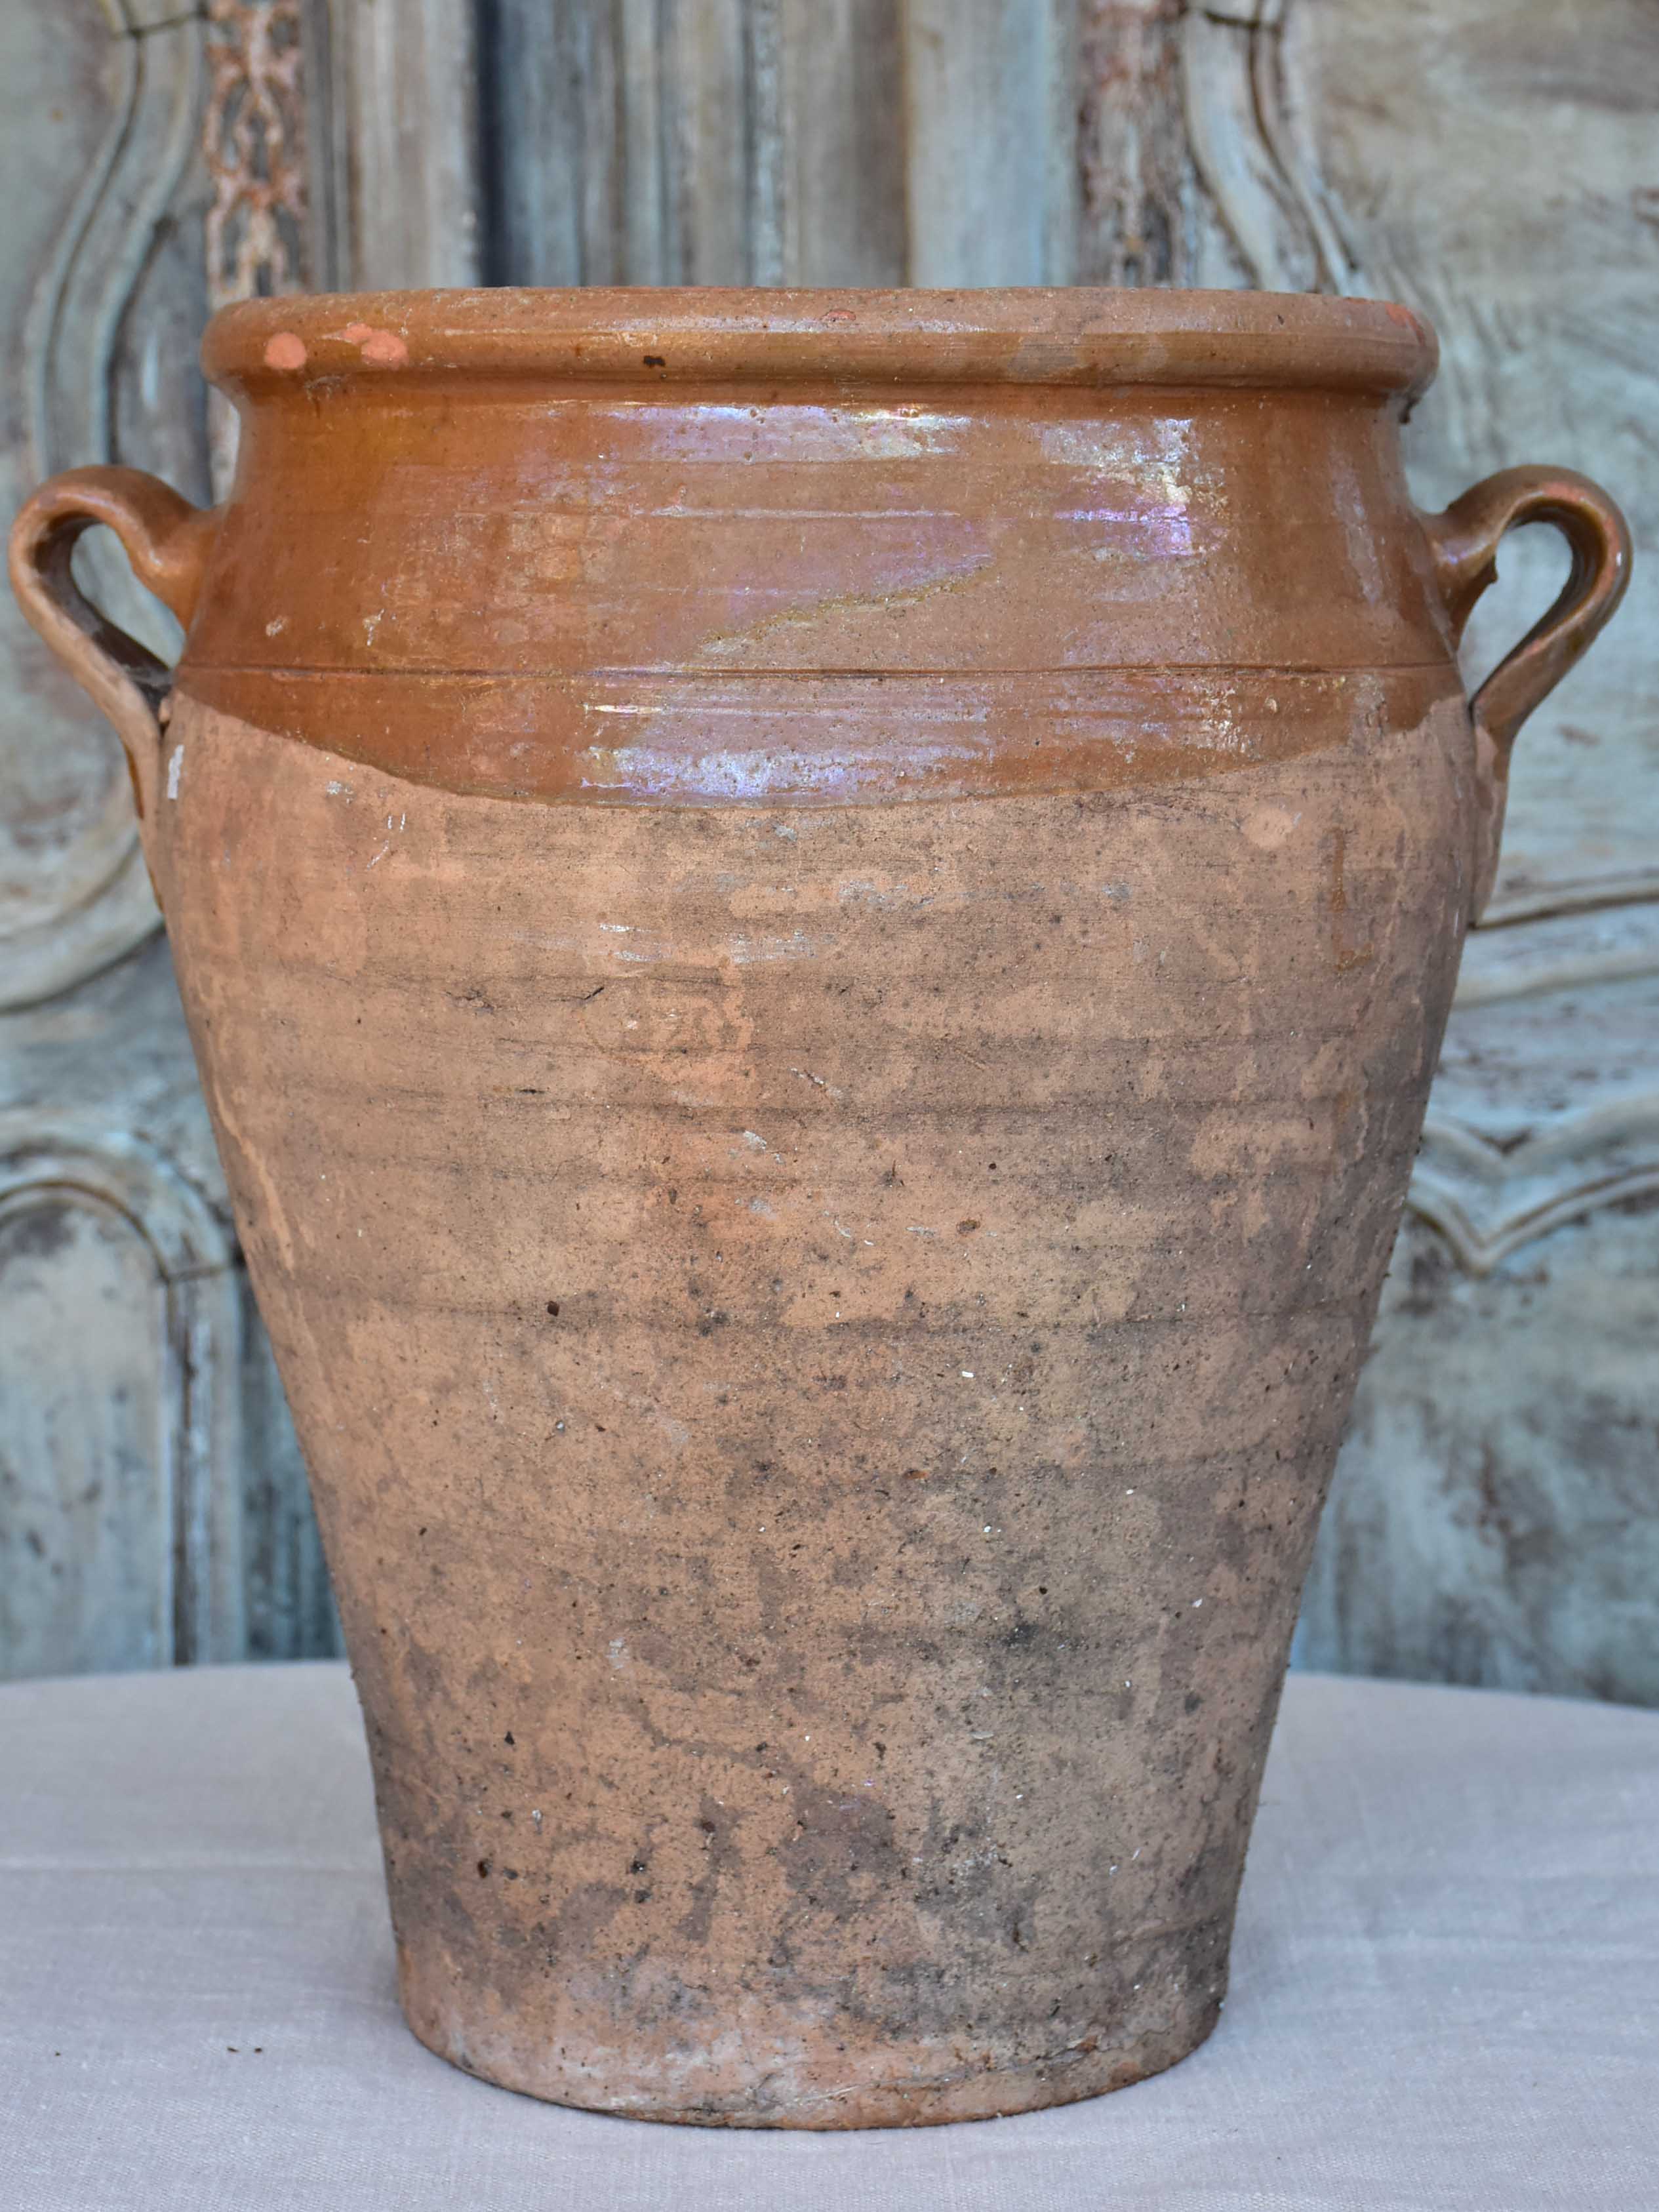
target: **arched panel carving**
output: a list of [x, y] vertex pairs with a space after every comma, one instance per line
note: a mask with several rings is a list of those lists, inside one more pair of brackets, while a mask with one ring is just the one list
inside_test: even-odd
[[236, 1658], [244, 1648], [240, 1502], [241, 1316], [233, 1243], [210, 1206], [160, 1153], [133, 1135], [106, 1132], [73, 1116], [40, 1117], [17, 1109], [0, 1115], [0, 1472], [5, 1532], [0, 1566], [0, 1674]]

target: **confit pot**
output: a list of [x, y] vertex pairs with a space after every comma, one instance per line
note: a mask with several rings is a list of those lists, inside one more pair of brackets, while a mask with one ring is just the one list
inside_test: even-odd
[[[75, 470], [45, 486], [16, 524], [12, 571], [26, 611], [122, 736], [243, 1243], [303, 1443], [368, 1730], [406, 2012], [417, 2036], [461, 2067], [539, 2097], [666, 2120], [823, 2128], [999, 2115], [1102, 2093], [1181, 2058], [1216, 2022], [1245, 1847], [1314, 1530], [1395, 1233], [1466, 927], [1490, 884], [1514, 732], [1617, 604], [1628, 555], [1617, 510], [1582, 478], [1518, 468], [1424, 517], [1404, 488], [1398, 426], [1434, 366], [1431, 335], [1402, 307], [1322, 298], [1077, 290], [992, 293], [489, 292], [260, 301], [216, 318], [204, 360], [241, 416], [234, 490], [211, 514], [125, 469]], [[1468, 705], [1455, 645], [1507, 527], [1553, 522], [1575, 555], [1562, 599]], [[188, 630], [171, 673], [85, 605], [68, 556], [101, 523]]]

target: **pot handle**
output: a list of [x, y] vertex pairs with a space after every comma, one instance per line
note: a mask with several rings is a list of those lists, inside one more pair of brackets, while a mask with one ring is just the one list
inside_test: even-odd
[[1631, 538], [1624, 517], [1613, 501], [1590, 480], [1571, 471], [1524, 465], [1497, 472], [1467, 491], [1442, 514], [1424, 518], [1436, 574], [1457, 641], [1480, 594], [1496, 580], [1498, 544], [1510, 528], [1545, 521], [1559, 530], [1571, 550], [1571, 573], [1553, 605], [1479, 686], [1469, 704], [1475, 738], [1478, 804], [1472, 921], [1480, 919], [1496, 876], [1511, 750], [1520, 727], [1580, 657], [1616, 610], [1630, 580]]
[[100, 465], [70, 470], [49, 479], [25, 504], [13, 526], [9, 543], [9, 574], [15, 596], [32, 626], [112, 724], [126, 752], [140, 819], [152, 812], [161, 751], [161, 708], [172, 684], [172, 672], [143, 646], [111, 623], [83, 597], [71, 574], [72, 547], [87, 529], [102, 524], [114, 531], [140, 580], [187, 626], [193, 612], [220, 510], [198, 509], [156, 477], [131, 468]]

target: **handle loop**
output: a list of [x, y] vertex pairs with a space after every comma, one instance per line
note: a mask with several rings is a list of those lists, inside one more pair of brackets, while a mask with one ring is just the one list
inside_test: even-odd
[[1512, 747], [1522, 724], [1578, 659], [1615, 611], [1628, 585], [1631, 560], [1630, 532], [1620, 509], [1596, 484], [1571, 471], [1524, 465], [1501, 471], [1474, 486], [1440, 514], [1424, 518], [1435, 569], [1457, 641], [1479, 598], [1496, 579], [1498, 543], [1510, 528], [1549, 522], [1565, 537], [1571, 556], [1571, 574], [1555, 603], [1481, 684], [1469, 703], [1475, 738], [1478, 795], [1472, 919], [1480, 919], [1496, 876]]
[[219, 511], [198, 509], [157, 478], [134, 469], [105, 465], [68, 471], [47, 481], [22, 507], [10, 532], [9, 567], [14, 591], [28, 622], [112, 724], [126, 751], [141, 821], [152, 813], [160, 757], [160, 707], [172, 683], [171, 672], [152, 653], [109, 621], [82, 595], [70, 571], [73, 546], [87, 529], [101, 523], [114, 531], [140, 580], [187, 626], [194, 610]]

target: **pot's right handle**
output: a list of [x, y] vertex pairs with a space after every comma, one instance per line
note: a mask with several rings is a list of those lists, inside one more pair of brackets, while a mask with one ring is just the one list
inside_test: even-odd
[[1455, 640], [1460, 638], [1480, 595], [1496, 580], [1498, 542], [1510, 528], [1537, 522], [1551, 523], [1563, 533], [1571, 553], [1571, 573], [1553, 605], [1480, 684], [1469, 704], [1476, 744], [1478, 806], [1472, 919], [1479, 920], [1495, 880], [1513, 742], [1525, 720], [1572, 666], [1614, 612], [1629, 583], [1631, 536], [1620, 508], [1595, 483], [1571, 471], [1523, 465], [1501, 471], [1478, 483], [1438, 515], [1422, 518]]
[[141, 820], [153, 816], [162, 733], [157, 711], [171, 684], [171, 672], [152, 653], [106, 619], [83, 596], [71, 575], [72, 547], [87, 529], [101, 523], [114, 531], [139, 579], [187, 626], [193, 612], [219, 512], [197, 508], [161, 481], [137, 470], [108, 465], [73, 469], [51, 478], [25, 503], [10, 532], [9, 566], [13, 589], [28, 622], [113, 725], [127, 754]]

